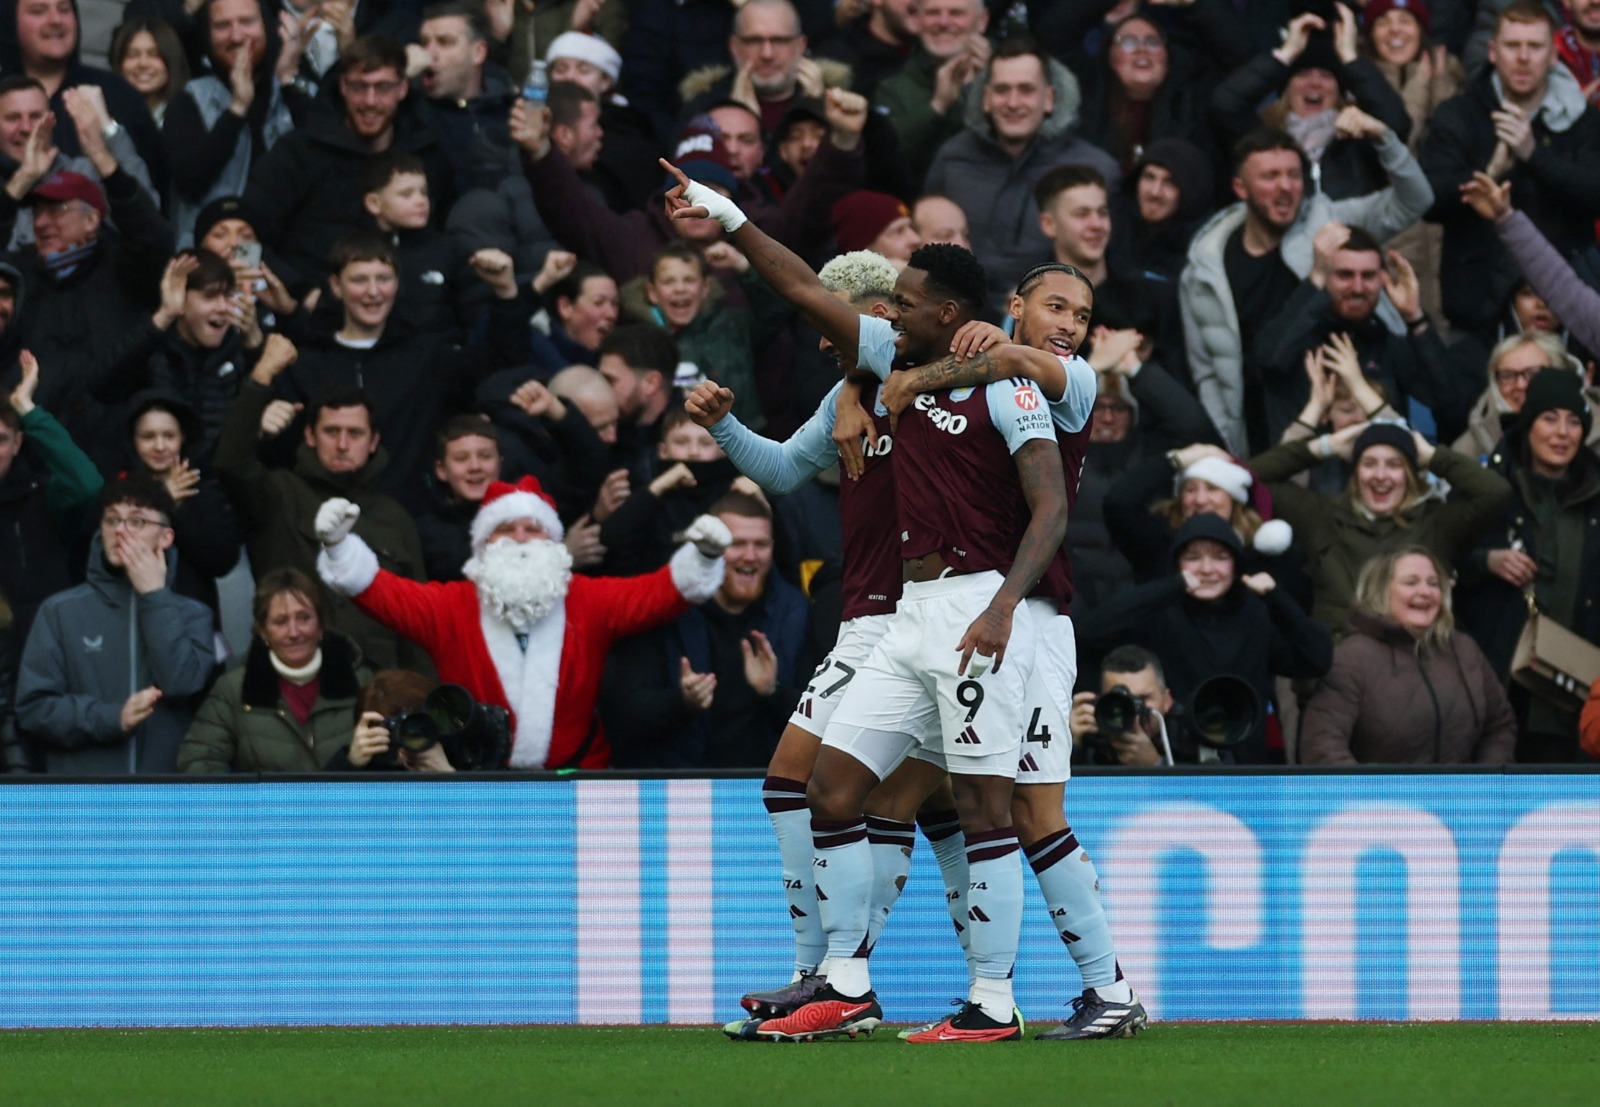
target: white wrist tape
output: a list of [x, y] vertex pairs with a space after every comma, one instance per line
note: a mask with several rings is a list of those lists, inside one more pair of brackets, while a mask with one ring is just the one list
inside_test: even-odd
[[704, 207], [710, 217], [718, 221], [727, 233], [734, 233], [747, 222], [747, 217], [733, 201], [706, 185], [696, 182], [691, 182], [684, 192], [683, 197], [691, 205]]

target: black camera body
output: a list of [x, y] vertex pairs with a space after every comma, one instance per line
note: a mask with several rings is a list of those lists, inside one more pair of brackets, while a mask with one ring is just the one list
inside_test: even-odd
[[503, 708], [476, 702], [465, 688], [454, 683], [437, 686], [428, 694], [421, 709], [401, 710], [380, 723], [390, 734], [389, 764], [398, 764], [399, 751], [421, 754], [437, 745], [442, 746], [451, 765], [459, 771], [492, 770], [505, 768], [511, 745], [509, 714]]
[[1153, 710], [1130, 692], [1126, 686], [1119, 684], [1097, 697], [1095, 704], [1095, 722], [1098, 734], [1086, 736], [1090, 745], [1110, 745], [1112, 735], [1133, 730], [1153, 715]]

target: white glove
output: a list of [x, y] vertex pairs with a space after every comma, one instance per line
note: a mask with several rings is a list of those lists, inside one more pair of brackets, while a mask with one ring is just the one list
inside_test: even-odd
[[335, 498], [324, 502], [318, 509], [314, 522], [314, 531], [320, 542], [326, 547], [336, 546], [351, 533], [360, 516], [360, 507], [343, 498]]
[[697, 517], [683, 533], [682, 540], [694, 544], [700, 555], [708, 559], [714, 559], [722, 555], [732, 543], [733, 537], [727, 525], [714, 515], [704, 514]]
[[732, 200], [706, 185], [692, 180], [683, 193], [683, 199], [693, 206], [704, 207], [709, 217], [718, 221], [726, 232], [730, 234], [736, 231], [747, 222], [747, 217]]

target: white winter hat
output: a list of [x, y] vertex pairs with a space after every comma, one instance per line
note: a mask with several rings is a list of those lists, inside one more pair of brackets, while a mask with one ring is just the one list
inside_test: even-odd
[[1240, 504], [1247, 504], [1253, 478], [1251, 473], [1242, 466], [1215, 456], [1205, 456], [1190, 465], [1177, 477], [1175, 492], [1180, 491], [1184, 481], [1191, 479], [1200, 479], [1227, 492], [1234, 501]]
[[545, 493], [535, 477], [525, 476], [515, 484], [497, 481], [489, 485], [479, 510], [473, 520], [470, 532], [472, 548], [475, 554], [483, 550], [491, 533], [502, 524], [519, 519], [530, 519], [542, 526], [552, 540], [561, 541], [564, 536], [564, 528], [556, 511], [553, 499]]
[[588, 62], [606, 73], [613, 82], [618, 80], [623, 60], [616, 49], [599, 36], [577, 31], [567, 31], [556, 37], [551, 43], [546, 53], [546, 60], [552, 62], [559, 58], [566, 57]]

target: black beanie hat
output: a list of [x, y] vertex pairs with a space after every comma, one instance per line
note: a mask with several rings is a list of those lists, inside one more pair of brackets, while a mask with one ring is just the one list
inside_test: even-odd
[[1535, 374], [1529, 383], [1519, 418], [1520, 430], [1525, 437], [1534, 420], [1545, 411], [1563, 409], [1575, 413], [1581, 422], [1585, 440], [1592, 429], [1593, 415], [1590, 405], [1583, 394], [1582, 379], [1578, 373], [1567, 369], [1547, 368]]
[[204, 206], [197, 215], [193, 231], [193, 240], [198, 246], [215, 224], [228, 219], [237, 219], [250, 224], [251, 220], [245, 210], [242, 200], [235, 196], [225, 196], [213, 200]]
[[1376, 422], [1369, 425], [1356, 439], [1351, 452], [1351, 464], [1356, 464], [1365, 451], [1374, 445], [1385, 445], [1399, 450], [1413, 470], [1418, 467], [1417, 449], [1411, 430], [1402, 424], [1387, 422]]
[[1217, 542], [1230, 550], [1237, 563], [1242, 557], [1245, 548], [1242, 540], [1229, 522], [1210, 512], [1202, 512], [1190, 517], [1177, 530], [1172, 541], [1171, 556], [1175, 568], [1184, 547], [1196, 540], [1207, 539]]

